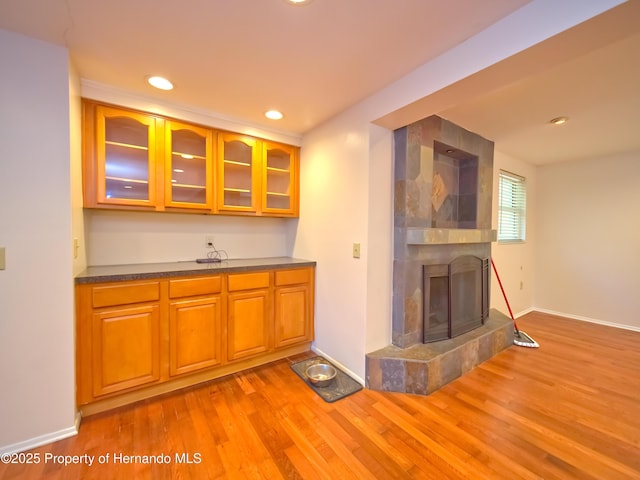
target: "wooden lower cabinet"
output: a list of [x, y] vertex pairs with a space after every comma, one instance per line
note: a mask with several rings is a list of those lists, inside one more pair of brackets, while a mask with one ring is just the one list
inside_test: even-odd
[[91, 334], [93, 385], [93, 396], [99, 396], [157, 382], [160, 378], [159, 327], [160, 318], [158, 305], [145, 306], [104, 311], [93, 315]]
[[275, 293], [275, 346], [276, 348], [311, 340], [312, 330], [309, 312], [310, 308], [310, 289], [309, 285], [296, 285], [298, 286], [282, 287], [276, 288]]
[[236, 360], [244, 357], [256, 355], [270, 350], [270, 345], [272, 317], [269, 313], [269, 294], [268, 289], [248, 292], [230, 293], [228, 299], [228, 319], [227, 356], [228, 360]]
[[76, 372], [78, 407], [85, 416], [195, 384], [309, 350], [313, 335], [314, 267], [296, 268], [171, 278], [159, 278], [136, 281], [107, 282], [98, 284], [80, 284], [76, 286], [77, 324]]
[[272, 274], [268, 272], [254, 272], [248, 273], [228, 274], [228, 305], [227, 324], [228, 328], [227, 337], [227, 358], [231, 361], [255, 355], [269, 351], [272, 347], [272, 336], [273, 316], [271, 312], [271, 294], [270, 287]]
[[313, 340], [313, 269], [306, 269], [299, 269], [279, 270], [274, 273], [275, 325], [275, 348]]
[[169, 342], [170, 346], [169, 372], [171, 376], [179, 375], [218, 365], [221, 363], [221, 300], [218, 296], [208, 298], [175, 302], [170, 303], [169, 326]]

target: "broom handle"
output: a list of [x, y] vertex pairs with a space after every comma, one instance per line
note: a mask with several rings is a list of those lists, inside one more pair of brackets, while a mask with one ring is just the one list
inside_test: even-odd
[[491, 259], [491, 263], [495, 274], [499, 285], [501, 290], [506, 304], [512, 320], [513, 320], [516, 331], [518, 331], [514, 316], [513, 314], [508, 300], [497, 270], [493, 261], [493, 259]]

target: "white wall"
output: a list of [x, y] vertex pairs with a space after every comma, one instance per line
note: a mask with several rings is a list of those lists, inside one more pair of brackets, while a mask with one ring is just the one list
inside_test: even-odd
[[640, 330], [640, 255], [638, 251], [640, 244], [640, 151], [611, 157], [541, 166], [538, 172], [538, 209], [536, 221], [536, 249], [535, 304], [536, 308], [564, 315], [625, 326]]
[[[492, 244], [492, 257], [499, 275], [504, 287], [508, 302], [515, 317], [531, 309], [534, 304], [534, 282], [537, 265], [536, 250], [537, 238], [536, 234], [537, 186], [537, 168], [533, 165], [510, 156], [498, 150], [498, 144], [494, 153], [494, 168], [492, 228], [497, 229], [498, 207], [499, 171], [504, 170], [521, 176], [526, 179], [526, 240], [521, 243], [506, 243], [496, 242]], [[501, 290], [492, 270], [491, 295], [491, 308], [496, 308], [508, 316], [509, 312]]]
[[[316, 300], [315, 347], [362, 378], [364, 374], [366, 319], [368, 248], [369, 158], [369, 124], [359, 118], [362, 113], [356, 109], [335, 119], [305, 136], [302, 148], [300, 218], [297, 227], [293, 256], [317, 260], [316, 279]], [[352, 243], [361, 243], [361, 257], [357, 259], [352, 257]], [[380, 258], [380, 268], [388, 271], [388, 258]], [[383, 235], [390, 235], [387, 229]]]
[[73, 271], [74, 275], [83, 271], [87, 266], [85, 232], [82, 189], [82, 115], [80, 85], [80, 80], [74, 67], [70, 64], [69, 87], [70, 129], [70, 166], [71, 200], [72, 233], [73, 241], [72, 249], [73, 261]]
[[204, 257], [210, 251], [205, 248], [205, 237], [213, 235], [215, 248], [226, 251], [228, 258], [249, 258], [290, 256], [292, 247], [287, 235], [287, 224], [297, 222], [292, 219], [270, 218], [253, 218], [211, 215], [182, 214], [176, 213], [111, 211], [105, 210], [87, 210], [85, 214], [86, 236], [89, 265], [105, 265], [189, 261]]
[[42, 442], [75, 433], [73, 267], [71, 248], [70, 141], [69, 65], [67, 50], [0, 29], [0, 146], [0, 246], [6, 247], [6, 270], [0, 272], [0, 406], [0, 452]]
[[367, 250], [368, 254], [366, 322], [365, 352], [375, 351], [391, 343], [392, 330], [390, 321], [392, 314], [392, 270], [393, 226], [393, 131], [370, 125], [369, 143], [368, 223]]

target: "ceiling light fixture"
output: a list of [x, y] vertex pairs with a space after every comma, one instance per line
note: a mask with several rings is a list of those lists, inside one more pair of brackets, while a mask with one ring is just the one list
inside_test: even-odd
[[173, 90], [173, 84], [167, 79], [163, 77], [157, 76], [147, 76], [147, 82], [154, 87], [163, 90]]
[[305, 6], [311, 3], [314, 0], [285, 0], [286, 2], [287, 3], [293, 6]]
[[276, 110], [270, 110], [266, 112], [265, 113], [265, 117], [272, 120], [279, 120], [283, 118], [283, 115], [280, 111]]
[[548, 122], [554, 125], [561, 125], [566, 123], [569, 119], [568, 117], [563, 116], [559, 117], [554, 118]]

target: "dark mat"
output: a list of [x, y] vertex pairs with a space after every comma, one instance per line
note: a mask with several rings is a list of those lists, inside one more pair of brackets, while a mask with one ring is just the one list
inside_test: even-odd
[[[329, 403], [334, 402], [358, 391], [362, 389], [362, 385], [343, 372], [337, 367], [327, 360], [320, 356], [294, 363], [290, 365], [291, 369], [313, 390], [324, 400]], [[305, 372], [306, 368], [311, 365], [318, 363], [326, 363], [335, 367], [337, 371], [336, 377], [332, 383], [325, 387], [317, 387], [310, 383], [306, 377]]]

